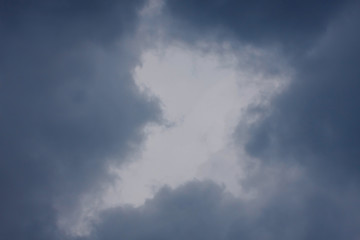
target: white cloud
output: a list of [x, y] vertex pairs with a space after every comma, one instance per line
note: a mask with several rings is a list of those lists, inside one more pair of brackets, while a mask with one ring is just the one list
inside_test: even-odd
[[[143, 151], [138, 159], [128, 166], [117, 170], [121, 179], [116, 186], [111, 189], [105, 198], [108, 205], [126, 204], [141, 205], [146, 198], [152, 197], [156, 190], [165, 185], [175, 187], [195, 178], [201, 179], [208, 178], [225, 185], [227, 189], [235, 194], [239, 193], [237, 183], [242, 174], [238, 158], [239, 149], [235, 149], [231, 143], [231, 135], [239, 120], [242, 110], [252, 103], [266, 87], [268, 92], [274, 91], [278, 79], [260, 81], [261, 73], [255, 74], [239, 67], [238, 63], [230, 60], [232, 56], [218, 56], [213, 53], [202, 54], [181, 47], [171, 46], [163, 50], [151, 50], [143, 53], [143, 64], [136, 69], [135, 78], [140, 88], [149, 90], [161, 100], [165, 116], [171, 123], [170, 127], [158, 126], [149, 127], [150, 134]], [[230, 64], [223, 65], [223, 61], [225, 57]], [[221, 165], [221, 169], [215, 167]]]

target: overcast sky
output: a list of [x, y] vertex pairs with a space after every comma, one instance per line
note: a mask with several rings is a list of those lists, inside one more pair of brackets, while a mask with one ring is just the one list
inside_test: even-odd
[[0, 239], [27, 240], [184, 240], [234, 240], [322, 240], [360, 240], [360, 94], [360, 29], [360, 2], [356, 0], [276, 0], [272, 1], [258, 0], [40, 0], [29, 1], [13, 0], [0, 0], [0, 209]]

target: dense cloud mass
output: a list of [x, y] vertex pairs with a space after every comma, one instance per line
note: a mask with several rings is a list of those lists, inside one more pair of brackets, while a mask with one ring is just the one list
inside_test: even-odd
[[137, 46], [132, 46], [129, 41], [136, 28], [137, 12], [143, 5], [142, 1], [6, 1], [0, 1], [0, 126], [0, 157], [1, 161], [0, 174], [1, 197], [0, 204], [0, 239], [57, 239], [56, 210], [63, 211], [71, 209], [83, 193], [101, 188], [102, 180], [108, 179], [107, 170], [109, 164], [123, 162], [129, 149], [134, 148], [142, 139], [141, 127], [149, 121], [157, 121], [159, 111], [156, 102], [141, 95], [132, 80], [131, 71], [137, 63], [138, 51]]
[[282, 0], [270, 1], [259, 0], [251, 1], [223, 0], [202, 0], [194, 1], [188, 0], [182, 1], [172, 0], [168, 0], [165, 12], [171, 16], [173, 24], [178, 27], [174, 30], [175, 36], [182, 37], [188, 41], [195, 41], [204, 36], [208, 37], [215, 35], [218, 40], [225, 40], [230, 37], [238, 40], [261, 46], [280, 46], [284, 48], [288, 51], [295, 51], [302, 50], [312, 44], [313, 40], [325, 31], [329, 21], [332, 17], [336, 16], [339, 12], [349, 1], [332, 0], [304, 1], [299, 0], [293, 1]]
[[[226, 40], [264, 47], [276, 46], [282, 49], [285, 58], [290, 57], [295, 73], [294, 79], [285, 91], [273, 99], [270, 108], [264, 109], [264, 115], [248, 129], [249, 138], [245, 147], [249, 155], [260, 160], [261, 167], [259, 171], [243, 183], [247, 187], [257, 189], [259, 195], [252, 201], [239, 200], [230, 196], [217, 186], [204, 182], [193, 182], [174, 190], [163, 189], [155, 197], [140, 208], [118, 208], [104, 214], [102, 224], [98, 225], [93, 236], [97, 239], [116, 239], [118, 235], [130, 239], [307, 239], [357, 239], [360, 235], [357, 224], [360, 219], [359, 196], [359, 140], [358, 80], [360, 73], [357, 65], [360, 56], [358, 23], [360, 15], [360, 7], [355, 1], [278, 1], [274, 2], [258, 1], [185, 1], [168, 0], [164, 10], [175, 28], [169, 30], [172, 35], [190, 44], [200, 41], [222, 41]], [[235, 137], [243, 142], [241, 132]], [[255, 106], [257, 112], [263, 107]]]
[[318, 171], [316, 174], [331, 174], [330, 176], [335, 182], [342, 178], [346, 178], [358, 181], [360, 166], [359, 160], [360, 155], [359, 148], [359, 117], [358, 102], [360, 101], [358, 92], [360, 71], [357, 65], [360, 59], [360, 49], [357, 43], [360, 39], [360, 34], [355, 24], [360, 20], [359, 7], [349, 11], [332, 25], [324, 36], [317, 43], [307, 56], [301, 59], [297, 64], [297, 73], [292, 84], [286, 92], [275, 99], [271, 115], [260, 122], [254, 129], [253, 136], [247, 147], [250, 153], [261, 158], [276, 158], [297, 160]]
[[[164, 187], [141, 207], [123, 206], [106, 210], [92, 223], [92, 232], [86, 236], [67, 238], [108, 240], [121, 239], [214, 239], [218, 240], [243, 239], [278, 240], [359, 239], [360, 206], [359, 151], [359, 90], [360, 32], [357, 25], [360, 20], [360, 4], [355, 1], [292, 1], [168, 0], [164, 2], [164, 19], [167, 33], [177, 40], [196, 45], [197, 41], [230, 41], [234, 48], [243, 43], [262, 48], [281, 49], [283, 59], [288, 59], [295, 72], [291, 83], [281, 94], [273, 98], [269, 107], [255, 106], [249, 112], [256, 110], [260, 117], [250, 126], [239, 125], [239, 129], [247, 128], [246, 140], [240, 131], [234, 133], [239, 148], [243, 148], [261, 166], [242, 183], [243, 187], [256, 190], [256, 197], [249, 199], [236, 198], [214, 183], [203, 181], [193, 181], [175, 189]], [[108, 164], [123, 163], [127, 153], [142, 141], [142, 128], [148, 121], [158, 121], [160, 112], [156, 102], [138, 91], [132, 80], [132, 70], [137, 64], [141, 49], [133, 39], [138, 19], [138, 10], [144, 5], [144, 1], [80, 1], [0, 1], [0, 123], [0, 183], [2, 194], [0, 201], [0, 239], [65, 239], [57, 224], [57, 214], [75, 208], [82, 194], [99, 189], [110, 177], [107, 173]]]
[[237, 199], [225, 192], [223, 188], [210, 182], [200, 182], [194, 181], [174, 190], [165, 187], [152, 199], [139, 208], [126, 207], [111, 209], [102, 215], [103, 221], [95, 226], [95, 234], [89, 239], [97, 239], [110, 240], [122, 238], [131, 239], [156, 239], [160, 240], [171, 239], [208, 239], [215, 240], [222, 239], [226, 240], [239, 239], [292, 239], [296, 240], [305, 239], [354, 239], [360, 233], [357, 224], [359, 217], [353, 217], [344, 216], [344, 212], [349, 214], [354, 206], [349, 207], [345, 205], [340, 210], [337, 204], [357, 204], [346, 199], [340, 200], [330, 195], [317, 194], [318, 189], [307, 189], [295, 182], [291, 187], [287, 186], [274, 194], [270, 197], [262, 196], [267, 203], [263, 204], [259, 200], [245, 201]]

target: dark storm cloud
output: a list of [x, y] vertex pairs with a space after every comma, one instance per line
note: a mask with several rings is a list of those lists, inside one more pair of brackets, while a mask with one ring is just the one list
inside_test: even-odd
[[360, 40], [360, 34], [357, 24], [360, 20], [360, 11], [359, 5], [355, 5], [344, 13], [338, 20], [333, 23], [329, 29], [309, 52], [307, 56], [299, 60], [296, 65], [297, 73], [292, 83], [284, 93], [274, 99], [270, 115], [256, 124], [253, 129], [252, 136], [247, 146], [248, 151], [255, 156], [268, 159], [290, 159], [300, 162], [318, 172], [314, 174], [325, 175], [335, 183], [346, 179], [358, 182], [360, 170], [360, 129], [359, 125], [360, 117], [359, 107], [360, 71], [358, 64], [360, 60], [360, 48], [357, 44]]
[[[144, 205], [138, 208], [127, 207], [111, 209], [103, 213], [101, 223], [95, 224], [93, 235], [89, 238], [83, 239], [100, 240], [131, 239], [144, 240], [193, 239], [228, 240], [242, 239], [247, 240], [253, 239], [284, 240], [291, 239], [298, 240], [307, 239], [311, 240], [322, 239], [353, 239], [360, 234], [356, 223], [359, 219], [359, 211], [353, 213], [351, 207], [345, 207], [348, 203], [355, 204], [357, 203], [341, 199], [320, 193], [296, 183], [287, 186], [269, 198], [261, 199], [267, 202], [263, 206], [259, 200], [244, 201], [233, 197], [225, 192], [223, 188], [209, 182], [195, 182], [189, 183], [174, 190], [165, 187], [152, 199], [147, 201]], [[344, 205], [339, 209], [339, 202]], [[298, 191], [301, 186], [302, 192]]]
[[298, 0], [294, 1], [288, 0], [265, 1], [261, 0], [250, 1], [224, 0], [199, 0], [195, 1], [189, 0], [182, 1], [172, 0], [168, 0], [166, 6], [165, 10], [171, 17], [172, 22], [176, 27], [173, 31], [175, 36], [188, 40], [197, 40], [205, 36], [209, 37], [218, 34], [217, 38], [223, 40], [230, 37], [253, 44], [264, 46], [274, 45], [283, 47], [292, 51], [300, 49], [310, 45], [315, 38], [325, 31], [329, 19], [338, 13], [344, 5], [351, 1], [332, 0], [304, 1]]
[[[111, 209], [103, 213], [102, 218], [106, 220], [95, 226], [96, 231], [91, 239], [102, 239], [106, 240], [119, 239], [156, 239], [160, 240], [171, 239], [221, 239], [224, 232], [224, 227], [227, 223], [228, 219], [236, 209], [230, 209], [231, 205], [226, 205], [227, 201], [222, 194], [222, 189], [214, 184], [208, 183], [193, 182], [175, 190], [164, 188], [156, 195], [154, 199], [147, 201], [144, 206], [137, 208], [128, 207]], [[226, 213], [230, 215], [223, 218]], [[221, 203], [224, 203], [224, 208]]]
[[[246, 149], [250, 155], [260, 160], [261, 166], [257, 173], [246, 180], [242, 185], [258, 190], [258, 196], [250, 201], [236, 199], [228, 195], [218, 186], [205, 182], [193, 182], [174, 190], [164, 189], [140, 208], [124, 208], [112, 209], [102, 215], [100, 224], [95, 226], [91, 237], [95, 239], [224, 239], [281, 239], [308, 240], [327, 239], [358, 239], [360, 235], [358, 224], [360, 220], [359, 165], [360, 152], [359, 129], [359, 88], [360, 34], [357, 26], [360, 20], [360, 6], [354, 1], [250, 1], [184, 1], [168, 0], [165, 11], [173, 27], [169, 31], [181, 40], [191, 43], [217, 39], [219, 32], [231, 40], [235, 39], [261, 47], [276, 45], [284, 49], [285, 58], [291, 55], [291, 64], [295, 71], [295, 77], [287, 89], [273, 99], [270, 109], [264, 109], [265, 115], [251, 127]], [[296, 48], [296, 56], [291, 48]]]
[[0, 239], [57, 239], [59, 234], [56, 225], [56, 209], [69, 210], [83, 193], [101, 187], [101, 180], [110, 179], [107, 174], [107, 167], [124, 161], [126, 153], [140, 143], [142, 136], [141, 128], [149, 121], [158, 121], [159, 112], [156, 102], [140, 94], [132, 80], [131, 73], [138, 60], [139, 49], [129, 40], [135, 30], [137, 19], [137, 11], [143, 6], [143, 1], [79, 1], [23, 1], [17, 0], [13, 1], [1, 0], [0, 5], [0, 177]]

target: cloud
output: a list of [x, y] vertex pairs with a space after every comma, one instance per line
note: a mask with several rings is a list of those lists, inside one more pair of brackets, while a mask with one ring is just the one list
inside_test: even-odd
[[358, 182], [359, 166], [359, 128], [358, 123], [360, 117], [357, 104], [360, 100], [357, 90], [359, 86], [358, 79], [360, 72], [356, 64], [360, 59], [360, 48], [356, 45], [360, 39], [360, 35], [355, 23], [359, 21], [359, 6], [355, 6], [333, 23], [328, 30], [309, 52], [305, 57], [300, 59], [296, 64], [297, 73], [292, 83], [284, 93], [274, 99], [270, 115], [259, 122], [254, 126], [251, 138], [247, 146], [248, 152], [257, 157], [271, 159], [292, 159], [299, 162], [316, 171], [316, 175], [326, 176], [335, 182], [346, 179]]
[[257, 45], [269, 47], [273, 45], [282, 47], [289, 51], [295, 51], [302, 50], [313, 43], [313, 40], [323, 33], [326, 29], [329, 20], [333, 17], [345, 6], [352, 1], [340, 1], [336, 0], [330, 1], [272, 1], [270, 2], [261, 0], [251, 1], [221, 0], [215, 0], [207, 1], [201, 0], [195, 1], [187, 0], [183, 1], [169, 0], [166, 3], [165, 11], [170, 17], [173, 29], [171, 29], [174, 35], [185, 40], [195, 41], [206, 36], [207, 38], [214, 37], [218, 40], [225, 40], [230, 38]]
[[232, 198], [228, 200], [222, 195], [223, 189], [209, 182], [193, 182], [173, 190], [166, 187], [160, 190], [158, 194], [153, 199], [146, 202], [143, 207], [135, 208], [122, 208], [112, 209], [102, 214], [105, 221], [95, 227], [96, 231], [94, 235], [94, 239], [115, 239], [119, 238], [134, 239], [182, 239], [186, 238], [193, 239], [199, 239], [203, 238], [212, 239], [221, 239], [230, 216], [226, 216], [226, 214], [234, 215], [235, 209], [228, 208], [227, 201], [231, 203]]
[[[357, 44], [359, 36], [356, 25], [359, 19], [359, 4], [353, 1], [331, 1], [326, 4], [321, 1], [312, 2], [308, 1], [282, 1], [278, 3], [269, 3], [261, 1], [175, 1], [169, 0], [165, 11], [173, 16], [175, 25], [184, 26], [185, 40], [187, 32], [191, 37], [194, 33], [198, 39], [205, 40], [204, 32], [215, 35], [218, 28], [231, 33], [230, 37], [255, 45], [267, 47], [274, 43], [287, 51], [282, 52], [284, 58], [288, 59], [295, 73], [290, 86], [281, 94], [273, 99], [269, 108], [264, 109], [263, 118], [252, 126], [249, 133], [250, 138], [246, 146], [248, 153], [267, 162], [271, 159], [283, 162], [293, 162], [300, 163], [323, 177], [326, 175], [334, 181], [348, 179], [357, 180], [359, 165], [357, 160], [359, 156], [358, 143], [359, 128], [357, 123], [359, 119], [357, 104], [359, 100], [357, 92], [359, 72], [357, 65], [360, 50]], [[297, 55], [293, 55], [292, 49], [287, 48], [289, 43], [296, 48], [300, 47]]]
[[[356, 24], [359, 20], [360, 7], [352, 1], [277, 1], [271, 4], [265, 1], [182, 1], [168, 0], [165, 4], [167, 27], [173, 38], [192, 44], [198, 41], [217, 41], [230, 40], [234, 47], [244, 43], [261, 48], [281, 47], [283, 58], [288, 59], [296, 74], [288, 88], [272, 100], [269, 108], [254, 106], [261, 116], [248, 130], [245, 149], [259, 166], [241, 185], [256, 192], [252, 199], [239, 199], [226, 192], [224, 188], [210, 182], [193, 181], [175, 189], [164, 187], [141, 207], [122, 206], [104, 211], [93, 224], [91, 234], [80, 239], [225, 239], [358, 239], [360, 235], [358, 225], [360, 213], [359, 203], [359, 134], [358, 93], [359, 32]], [[111, 178], [107, 171], [108, 165], [124, 163], [127, 153], [141, 143], [143, 126], [150, 121], [158, 121], [160, 112], [156, 101], [140, 93], [132, 80], [132, 71], [137, 64], [141, 47], [133, 36], [137, 21], [137, 12], [143, 5], [142, 1], [37, 1], [30, 3], [19, 1], [3, 1], [1, 10], [0, 71], [0, 183], [2, 194], [0, 202], [0, 237], [6, 239], [50, 239], [77, 238], [63, 235], [57, 225], [59, 212], [73, 211], [83, 194], [100, 189]], [[242, 149], [243, 136], [237, 131], [238, 148]]]
[[[291, 83], [282, 93], [272, 99], [269, 108], [257, 106], [250, 110], [260, 112], [260, 117], [248, 130], [249, 138], [245, 147], [247, 152], [261, 166], [242, 184], [256, 191], [256, 197], [250, 200], [238, 199], [230, 195], [217, 185], [207, 182], [191, 182], [176, 189], [164, 188], [152, 199], [139, 208], [125, 207], [110, 210], [100, 217], [100, 224], [95, 227], [90, 239], [116, 239], [120, 237], [130, 239], [296, 239], [358, 239], [360, 232], [356, 223], [359, 222], [360, 210], [357, 203], [360, 199], [359, 190], [359, 147], [358, 81], [360, 74], [357, 64], [360, 56], [358, 23], [360, 10], [359, 5], [353, 2], [287, 1], [271, 5], [267, 2], [227, 1], [175, 1], [169, 0], [165, 8], [168, 17], [172, 18], [170, 25], [175, 37], [191, 44], [201, 41], [214, 41], [219, 33], [227, 33], [219, 39], [230, 39], [235, 44], [243, 42], [260, 47], [269, 47], [275, 44], [288, 51], [283, 51], [284, 58], [289, 58], [295, 73]], [[245, 139], [237, 131], [235, 135], [240, 145]]]
[[[353, 221], [358, 221], [358, 212], [352, 213], [350, 208], [338, 208], [339, 200], [332, 196], [320, 194], [315, 191], [293, 182], [291, 187], [287, 186], [271, 196], [262, 196], [265, 204], [258, 200], [246, 201], [236, 198], [225, 192], [223, 188], [210, 182], [203, 182], [193, 181], [174, 190], [164, 186], [153, 199], [149, 200], [142, 206], [137, 208], [129, 207], [121, 207], [107, 210], [101, 215], [102, 222], [94, 224], [94, 231], [90, 238], [83, 239], [99, 239], [110, 240], [122, 238], [129, 239], [156, 239], [160, 240], [171, 239], [211, 239], [218, 240], [247, 239], [293, 239], [297, 240], [304, 239], [354, 239], [360, 233]], [[345, 211], [350, 216], [344, 216]], [[300, 193], [299, 187], [303, 188]], [[347, 202], [340, 199], [343, 203]]]
[[132, 79], [132, 70], [137, 65], [140, 48], [131, 40], [137, 24], [137, 12], [143, 5], [143, 1], [34, 1], [30, 2], [5, 0], [1, 2], [0, 47], [0, 155], [1, 162], [0, 175], [1, 196], [0, 205], [0, 235], [2, 239], [58, 239], [60, 234], [57, 227], [57, 211], [70, 211], [84, 193], [101, 188], [103, 182], [111, 179], [106, 170], [110, 164], [124, 163], [126, 154], [140, 143], [143, 137], [142, 127], [150, 121], [158, 121], [160, 112], [156, 101], [140, 93]]

